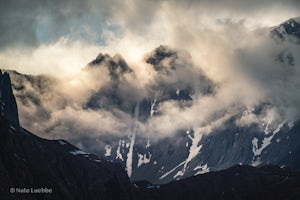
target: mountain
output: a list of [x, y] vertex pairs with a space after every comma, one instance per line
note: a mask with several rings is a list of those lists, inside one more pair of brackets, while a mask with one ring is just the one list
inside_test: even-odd
[[12, 91], [8, 73], [0, 74], [1, 85], [0, 90], [2, 94], [1, 99], [1, 104], [8, 107], [2, 108], [4, 112], [0, 118], [0, 171], [1, 175], [0, 186], [0, 193], [1, 199], [21, 199], [25, 197], [27, 199], [73, 199], [102, 199], [132, 199], [132, 186], [124, 169], [120, 164], [108, 162], [92, 154], [83, 151], [63, 140], [48, 140], [40, 138], [34, 135], [20, 126], [18, 122], [18, 116], [16, 103]]
[[[293, 18], [288, 20], [277, 26], [272, 28], [271, 35], [271, 36], [278, 44], [282, 44], [285, 42], [296, 45], [296, 46], [300, 44], [300, 17], [296, 18]], [[296, 65], [295, 64], [295, 55], [290, 50], [291, 47], [287, 47], [287, 49], [285, 49], [278, 55], [277, 60], [283, 63], [292, 66]]]
[[[228, 119], [221, 129], [212, 131], [209, 135], [200, 135], [192, 129], [179, 130], [170, 137], [166, 137], [154, 142], [142, 136], [128, 137], [120, 138], [118, 142], [109, 141], [106, 149], [110, 152], [103, 151], [108, 160], [116, 160], [123, 161], [124, 166], [128, 165], [127, 161], [129, 156], [132, 171], [130, 174], [132, 180], [137, 180], [145, 179], [153, 183], [159, 184], [169, 182], [173, 180], [185, 178], [208, 172], [221, 170], [237, 164], [260, 166], [272, 164], [284, 167], [288, 166], [294, 169], [300, 169], [300, 159], [299, 155], [300, 147], [300, 140], [299, 136], [300, 126], [299, 120], [293, 121], [287, 121], [285, 120], [273, 123], [265, 122], [261, 122], [243, 126], [237, 125], [236, 120], [250, 112], [258, 116], [265, 112], [268, 108], [273, 107], [271, 103], [267, 102], [253, 108], [249, 111], [242, 112]], [[188, 71], [191, 62], [188, 55], [184, 55], [180, 50], [172, 49], [166, 46], [161, 46], [148, 54], [145, 61], [152, 66], [159, 76], [152, 88], [157, 91], [160, 91], [159, 95], [153, 95], [152, 100], [152, 104], [147, 103], [147, 107], [151, 108], [150, 112], [150, 117], [156, 118], [155, 114], [159, 115], [159, 107], [165, 101], [178, 101], [183, 104], [183, 107], [193, 104], [194, 87], [192, 83], [182, 82], [182, 78], [175, 78], [174, 73], [183, 74], [181, 70]], [[288, 42], [288, 44], [299, 45], [298, 41], [300, 32], [300, 27], [298, 18], [291, 19], [272, 29], [270, 33], [276, 43]], [[203, 96], [213, 95], [217, 84], [211, 81], [201, 72], [197, 79]], [[294, 62], [296, 55], [291, 53], [287, 47], [281, 53], [274, 58], [286, 65], [286, 70], [294, 66]], [[187, 95], [176, 98], [176, 95], [184, 93]], [[171, 82], [165, 81], [170, 79], [178, 81]], [[129, 151], [132, 147], [133, 151]]]
[[[245, 165], [237, 165], [224, 170], [209, 172], [208, 165], [198, 167], [198, 171], [207, 173], [193, 176], [186, 179], [173, 181], [167, 184], [153, 184], [147, 181], [139, 181], [131, 183], [122, 165], [118, 163], [107, 161], [107, 157], [111, 157], [106, 147], [106, 159], [97, 156], [79, 149], [65, 140], [49, 140], [38, 137], [20, 126], [18, 122], [18, 112], [16, 102], [11, 87], [10, 77], [6, 72], [0, 75], [2, 82], [0, 89], [2, 105], [10, 105], [2, 109], [3, 114], [0, 118], [0, 199], [55, 199], [89, 200], [98, 199], [123, 200], [157, 199], [161, 200], [174, 199], [185, 199], [189, 200], [200, 199], [274, 199], [300, 199], [300, 173], [283, 166], [281, 167], [275, 166], [253, 167]], [[176, 145], [176, 140], [184, 140], [186, 136], [179, 132], [177, 137], [170, 142], [170, 137], [146, 147], [147, 151], [162, 153], [158, 155], [153, 154], [149, 157], [137, 155], [142, 160], [142, 164], [138, 160], [138, 165], [135, 169], [135, 159], [131, 164], [132, 179], [139, 171], [141, 166], [147, 166], [142, 170], [151, 169], [148, 164], [152, 164], [151, 157], [167, 159], [174, 159], [173, 155], [179, 155], [180, 150]], [[298, 122], [292, 127], [287, 127], [284, 123], [263, 140], [263, 147], [257, 149], [257, 138], [252, 139], [253, 151], [257, 157], [264, 156], [260, 154], [266, 146], [265, 142], [287, 131], [294, 143], [288, 143], [292, 149], [298, 146], [299, 140], [296, 136], [299, 128]], [[221, 146], [221, 151], [231, 153], [232, 140], [240, 141], [235, 139], [229, 134], [217, 134], [210, 135], [205, 138], [212, 141], [214, 148], [227, 142], [225, 151]], [[292, 166], [298, 166], [298, 154], [294, 152], [293, 157], [287, 157], [282, 162]], [[236, 162], [230, 159], [228, 154], [223, 160], [210, 154], [211, 164], [216, 157], [221, 164], [225, 158], [230, 160], [228, 164]], [[130, 144], [132, 159], [140, 149]], [[191, 163], [200, 158], [194, 157], [186, 166], [186, 170], [182, 173], [187, 173]], [[191, 140], [196, 138], [192, 129], [187, 132]], [[180, 165], [169, 173], [172, 177], [175, 172], [182, 169]], [[147, 173], [159, 178], [160, 173], [148, 171]], [[175, 165], [176, 161], [166, 160], [165, 164]], [[204, 145], [211, 142], [199, 138]], [[282, 157], [274, 154], [272, 158], [284, 159]], [[142, 142], [137, 140], [135, 144], [137, 146]], [[165, 154], [163, 147], [169, 149]], [[28, 79], [37, 77], [24, 76]], [[24, 77], [13, 72], [15, 76]], [[166, 146], [173, 143], [174, 147]], [[248, 135], [249, 130], [244, 130]], [[122, 147], [123, 141], [118, 146]], [[237, 148], [243, 148], [240, 144]], [[245, 136], [239, 139], [244, 140]], [[240, 159], [245, 155], [241, 154]], [[272, 153], [277, 153], [275, 149]], [[157, 163], [152, 165], [160, 165]]]
[[273, 27], [273, 29], [271, 32], [272, 36], [276, 39], [277, 42], [288, 41], [298, 44], [300, 43], [300, 17], [296, 18], [292, 18], [281, 24], [275, 27]]
[[[86, 73], [90, 83], [100, 81], [104, 74], [108, 74], [108, 79], [103, 82], [101, 86], [97, 85], [89, 91], [85, 88], [76, 95], [81, 96], [83, 100], [78, 103], [73, 101], [61, 91], [61, 80], [45, 76], [38, 76], [24, 75], [10, 70], [13, 88], [22, 116], [33, 120], [23, 120], [25, 127], [29, 127], [39, 134], [50, 138], [59, 135], [67, 138], [71, 143], [78, 144], [81, 149], [98, 155], [107, 161], [120, 162], [132, 181], [146, 180], [154, 184], [163, 184], [209, 172], [223, 170], [235, 165], [250, 165], [255, 166], [274, 165], [300, 170], [300, 123], [299, 119], [294, 121], [285, 120], [272, 122], [263, 121], [242, 125], [237, 123], [238, 119], [242, 119], [250, 114], [255, 116], [259, 116], [266, 113], [268, 109], [274, 108], [271, 102], [265, 102], [252, 108], [243, 108], [234, 115], [226, 119], [221, 128], [212, 130], [209, 134], [200, 134], [189, 125], [166, 136], [162, 136], [155, 132], [153, 122], [163, 125], [159, 120], [162, 115], [162, 106], [171, 104], [178, 107], [181, 112], [194, 105], [196, 99], [207, 98], [215, 95], [219, 85], [211, 80], [200, 67], [196, 66], [188, 52], [162, 45], [145, 55], [144, 60], [153, 75], [153, 79], [147, 82], [141, 89], [137, 81], [135, 72], [122, 56], [118, 55], [112, 56], [105, 54], [100, 54], [83, 69], [82, 76], [86, 85]], [[287, 21], [271, 29], [270, 35], [276, 45], [282, 45], [284, 50], [274, 57], [274, 61], [282, 63], [285, 70], [296, 69], [295, 62], [296, 55], [287, 47], [299, 47], [299, 19], [295, 18]], [[72, 121], [82, 112], [100, 113], [105, 118], [113, 117], [114, 124], [104, 130], [99, 131], [98, 128], [81, 130], [78, 121]], [[106, 124], [99, 124], [84, 115], [83, 120], [91, 126], [101, 127]], [[59, 114], [71, 110], [71, 114], [65, 114], [69, 117], [76, 116], [72, 119], [58, 118]], [[118, 119], [125, 122], [125, 127], [117, 123]], [[173, 106], [166, 109], [172, 110]], [[51, 110], [54, 106], [56, 110]]]
[[0, 151], [1, 156], [0, 163], [0, 171], [1, 175], [0, 184], [0, 194], [2, 199], [18, 199], [26, 197], [26, 199], [111, 199], [159, 199], [163, 200], [172, 199], [185, 199], [189, 200], [200, 199], [229, 199], [298, 199], [300, 196], [299, 190], [300, 184], [300, 174], [285, 168], [280, 168], [272, 166], [267, 167], [257, 168], [246, 166], [235, 166], [231, 168], [217, 172], [212, 172], [178, 181], [174, 181], [165, 185], [155, 185], [142, 181], [131, 184], [122, 167], [115, 163], [108, 162], [94, 155], [82, 151], [67, 142], [63, 140], [46, 140], [38, 137], [18, 126], [14, 125], [8, 120], [2, 117], [0, 119], [1, 142]]
[[[299, 155], [300, 145], [300, 125], [299, 121], [283, 121], [272, 124], [267, 123], [253, 124], [242, 126], [236, 124], [236, 120], [246, 113], [240, 113], [227, 120], [221, 129], [215, 130], [208, 135], [197, 135], [193, 129], [182, 130], [175, 133], [170, 137], [166, 137], [156, 141], [137, 135], [130, 135], [130, 137], [122, 137], [115, 141], [112, 139], [107, 141], [107, 145], [100, 154], [105, 155], [108, 160], [122, 161], [124, 166], [131, 171], [129, 173], [131, 179], [135, 181], [145, 179], [153, 183], [158, 184], [166, 183], [176, 179], [181, 179], [212, 171], [218, 171], [238, 164], [260, 166], [272, 164], [282, 166], [288, 166], [294, 169], [300, 169], [300, 159]], [[139, 112], [144, 113], [148, 113], [148, 118], [159, 116], [159, 105], [165, 101], [179, 101], [183, 106], [188, 106], [193, 103], [193, 88], [188, 84], [177, 92], [173, 82], [171, 86], [162, 80], [167, 76], [172, 76], [172, 72], [178, 68], [175, 60], [180, 58], [176, 55], [177, 50], [172, 50], [165, 46], [160, 46], [148, 55], [150, 56], [145, 59], [158, 73], [160, 77], [152, 87], [159, 91], [160, 95], [150, 98], [153, 101], [146, 101], [146, 106], [139, 106]], [[202, 80], [200, 85], [205, 85], [202, 95], [213, 95], [216, 85], [203, 75], [201, 75], [198, 80]], [[251, 111], [257, 115], [263, 114], [270, 105], [266, 104], [255, 108]], [[139, 104], [133, 103], [131, 110], [134, 110], [134, 106]]]

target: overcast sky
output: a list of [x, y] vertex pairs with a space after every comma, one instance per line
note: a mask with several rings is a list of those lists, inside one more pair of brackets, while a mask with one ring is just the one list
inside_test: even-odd
[[[78, 72], [87, 63], [100, 52], [120, 53], [129, 59], [137, 59], [144, 53], [151, 50], [159, 44], [165, 44], [184, 47], [178, 40], [185, 38], [186, 42], [193, 43], [196, 32], [200, 30], [219, 30], [237, 24], [252, 29], [265, 26], [274, 26], [285, 20], [299, 15], [300, 5], [299, 0], [222, 0], [189, 0], [185, 1], [173, 0], [160, 1], [156, 0], [113, 0], [109, 1], [99, 0], [8, 0], [0, 0], [0, 64], [2, 68], [17, 69], [22, 72], [33, 73], [47, 73], [56, 74], [57, 70], [61, 70], [61, 74]], [[200, 34], [198, 40], [205, 40], [206, 38]]]

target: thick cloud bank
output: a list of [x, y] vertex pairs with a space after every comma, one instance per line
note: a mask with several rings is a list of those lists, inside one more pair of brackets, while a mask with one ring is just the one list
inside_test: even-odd
[[[299, 44], [292, 40], [276, 40], [270, 36], [271, 27], [299, 14], [300, 6], [298, 2], [293, 0], [283, 1], [279, 0], [245, 1], [232, 0], [222, 1], [167, 1], [146, 0], [108, 1], [32, 1], [28, 2], [13, 0], [8, 2], [0, 1], [0, 27], [2, 32], [0, 38], [0, 64], [2, 68], [13, 69], [29, 74], [48, 74], [52, 76], [24, 76], [14, 73], [12, 78], [15, 86], [15, 93], [19, 102], [21, 122], [26, 128], [49, 138], [79, 138], [87, 135], [94, 137], [107, 134], [122, 135], [129, 135], [136, 125], [140, 134], [155, 137], [164, 137], [192, 128], [198, 133], [209, 134], [215, 129], [223, 128], [226, 121], [234, 118], [237, 125], [244, 126], [254, 123], [272, 123], [276, 124], [285, 120], [292, 121], [299, 119], [299, 72]], [[165, 43], [169, 46], [159, 46]]]
[[[231, 52], [226, 61], [231, 64], [216, 63], [224, 69], [217, 69], [221, 75], [211, 76], [203, 69], [193, 61], [193, 57], [186, 51], [165, 46], [161, 46], [145, 55], [140, 67], [131, 67], [121, 55], [111, 56], [107, 54], [100, 54], [92, 61], [77, 75], [67, 79], [52, 78], [45, 76], [26, 76], [11, 72], [20, 111], [21, 123], [27, 128], [50, 138], [67, 138], [96, 137], [104, 135], [126, 136], [131, 134], [134, 128], [140, 136], [156, 138], [167, 137], [192, 128], [199, 134], [208, 134], [218, 129], [223, 129], [229, 120], [233, 120], [239, 126], [247, 126], [253, 124], [269, 124], [269, 129], [276, 128], [278, 123], [285, 122], [293, 122], [300, 117], [299, 108], [300, 104], [299, 91], [299, 62], [297, 56], [299, 52], [299, 45], [285, 40], [279, 43], [267, 34], [252, 32], [248, 34], [248, 42], [235, 49], [227, 49]], [[147, 73], [146, 79], [138, 74]]]

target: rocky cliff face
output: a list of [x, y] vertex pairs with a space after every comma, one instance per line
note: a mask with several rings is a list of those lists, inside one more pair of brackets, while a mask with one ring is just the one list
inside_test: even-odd
[[2, 73], [2, 71], [0, 71], [0, 110], [1, 116], [3, 116], [11, 121], [11, 122], [17, 124], [15, 125], [19, 125], [19, 121], [18, 112], [16, 101], [12, 91], [11, 82], [9, 74], [6, 72]]
[[3, 114], [0, 117], [0, 192], [1, 199], [94, 199], [132, 199], [132, 187], [128, 177], [123, 167], [119, 164], [109, 162], [89, 153], [82, 151], [65, 141], [61, 140], [48, 140], [40, 138], [36, 136], [19, 126], [17, 107], [12, 91], [9, 75], [5, 73], [0, 75], [1, 85], [1, 110]]
[[276, 39], [276, 41], [280, 42], [285, 41], [289, 41], [298, 44], [300, 43], [300, 17], [296, 18], [294, 18], [290, 19], [276, 27], [271, 31], [272, 36]]

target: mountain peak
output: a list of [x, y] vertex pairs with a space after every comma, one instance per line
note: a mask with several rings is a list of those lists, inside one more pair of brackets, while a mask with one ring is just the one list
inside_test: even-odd
[[92, 67], [103, 66], [107, 67], [110, 75], [113, 77], [118, 77], [119, 74], [128, 73], [128, 72], [132, 72], [131, 68], [129, 67], [127, 63], [124, 59], [120, 54], [117, 54], [112, 57], [108, 54], [104, 54], [100, 53], [95, 59], [88, 64], [88, 67]]
[[179, 50], [173, 49], [170, 47], [165, 45], [161, 45], [155, 49], [146, 56], [145, 61], [149, 64], [153, 65], [153, 67], [156, 71], [160, 72], [164, 72], [169, 70], [167, 69], [174, 67], [173, 62], [178, 58]]
[[16, 101], [12, 91], [11, 80], [9, 74], [6, 72], [2, 73], [1, 69], [0, 72], [0, 114], [7, 119], [12, 122], [18, 125], [19, 125], [19, 121], [18, 112]]
[[292, 19], [298, 23], [300, 23], [300, 16], [294, 18], [290, 18]]
[[282, 23], [274, 28], [271, 32], [271, 33], [277, 40], [282, 41], [286, 40], [291, 42], [294, 43], [299, 44], [300, 42], [300, 17], [296, 17], [298, 18], [292, 18]]

